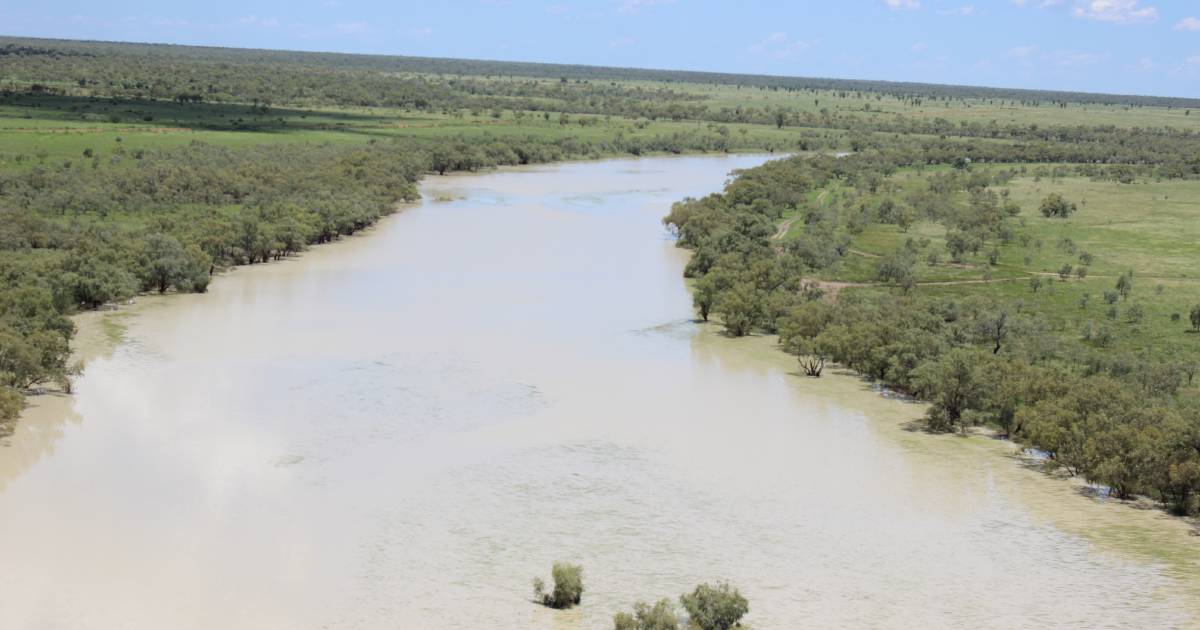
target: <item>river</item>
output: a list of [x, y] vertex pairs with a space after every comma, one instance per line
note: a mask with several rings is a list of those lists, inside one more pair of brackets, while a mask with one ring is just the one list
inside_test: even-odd
[[[1179, 519], [1086, 497], [1080, 485], [1048, 477], [1022, 463], [1005, 443], [983, 437], [931, 436], [904, 429], [923, 408], [886, 397], [850, 374], [805, 379], [767, 337], [733, 340], [694, 322], [681, 270], [687, 260], [658, 222], [675, 199], [718, 191], [729, 170], [761, 163], [766, 155], [612, 160], [430, 178], [422, 186], [424, 199], [365, 233], [282, 262], [237, 269], [215, 280], [208, 295], [147, 297], [126, 312], [85, 316], [82, 348], [91, 358], [73, 396], [40, 396], [0, 451], [0, 629], [143, 629], [607, 628], [613, 614], [640, 599], [674, 598], [698, 582], [730, 578], [750, 600], [753, 627], [1002, 628], [1184, 628], [1200, 624], [1200, 542]], [[584, 605], [562, 613], [531, 604], [530, 579], [561, 558], [585, 566]]]

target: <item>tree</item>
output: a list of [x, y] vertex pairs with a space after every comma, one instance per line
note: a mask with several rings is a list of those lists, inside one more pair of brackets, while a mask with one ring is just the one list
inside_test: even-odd
[[679, 626], [677, 617], [672, 601], [664, 598], [651, 606], [643, 602], [635, 603], [633, 614], [623, 612], [617, 613], [614, 617], [614, 630], [677, 630]]
[[1190, 312], [1189, 317], [1194, 331], [1200, 332], [1200, 305], [1195, 305], [1197, 306], [1193, 306]]
[[915, 285], [914, 267], [916, 262], [914, 253], [909, 249], [903, 246], [879, 259], [876, 268], [876, 277], [881, 281], [898, 286], [907, 292]]
[[1043, 216], [1049, 218], [1067, 218], [1077, 210], [1076, 204], [1067, 201], [1060, 193], [1051, 193], [1042, 202], [1040, 206], [1040, 211]]
[[1140, 303], [1136, 302], [1127, 307], [1126, 315], [1130, 323], [1134, 324], [1138, 324], [1142, 322], [1145, 316], [1145, 309]]
[[1072, 380], [1061, 366], [1054, 365], [1042, 366], [1032, 366], [1022, 360], [1003, 357], [994, 357], [980, 366], [980, 379], [987, 384], [987, 391], [983, 399], [982, 409], [991, 415], [989, 420], [1001, 429], [1006, 437], [1010, 438], [1021, 433], [1023, 428], [1018, 415], [1019, 410], [1040, 400], [1057, 395], [1072, 384]]
[[966, 424], [963, 419], [966, 412], [973, 407], [978, 407], [986, 390], [979, 374], [979, 366], [984, 362], [980, 352], [973, 348], [955, 348], [935, 360], [924, 363], [911, 372], [918, 395], [932, 403], [927, 416], [927, 423], [932, 430], [952, 430], [956, 425], [965, 430]]
[[[14, 419], [19, 415], [24, 406], [24, 399], [20, 392], [10, 387], [4, 386], [0, 386], [0, 421], [6, 421]], [[0, 435], [4, 435], [3, 427], [0, 427]]]
[[681, 604], [687, 612], [691, 623], [703, 630], [728, 630], [738, 624], [743, 616], [749, 612], [748, 602], [735, 587], [734, 589], [727, 581], [716, 585], [700, 584], [689, 594], [685, 594], [680, 597]]
[[709, 273], [697, 280], [693, 287], [693, 305], [699, 313], [703, 321], [707, 322], [712, 311], [718, 300], [722, 286], [721, 278], [715, 273]]
[[61, 290], [73, 304], [88, 308], [95, 308], [107, 303], [122, 301], [135, 295], [139, 289], [138, 278], [128, 270], [130, 263], [122, 259], [122, 253], [115, 247], [103, 247], [90, 244], [80, 244], [62, 262], [62, 272], [56, 279]]
[[63, 382], [69, 377], [67, 362], [69, 358], [69, 338], [51, 330], [39, 329], [22, 334], [0, 323], [0, 388], [19, 390], [27, 389], [48, 382]]
[[1030, 286], [1033, 292], [1037, 293], [1040, 288], [1041, 288], [1043, 283], [1041, 275], [1034, 274], [1030, 279]]
[[1069, 279], [1073, 270], [1072, 265], [1068, 263], [1064, 263], [1060, 269], [1058, 273], [1061, 280], [1065, 281]]
[[1050, 465], [1064, 469], [1072, 475], [1089, 473], [1103, 456], [1093, 447], [1089, 453], [1089, 443], [1103, 433], [1112, 431], [1135, 420], [1134, 414], [1145, 407], [1143, 400], [1128, 387], [1107, 376], [1098, 376], [1078, 381], [1056, 393], [1018, 411], [1018, 421], [1026, 427], [1026, 431], [1032, 445], [1051, 454]]
[[[443, 143], [439, 143], [434, 146], [429, 155], [429, 162], [431, 169], [440, 175], [444, 175], [447, 170], [451, 170], [454, 166], [456, 157], [454, 151], [450, 147]], [[544, 114], [548, 117], [549, 113]]]
[[894, 213], [894, 223], [900, 228], [902, 232], [907, 233], [916, 220], [916, 215], [913, 209], [905, 204], [897, 207]]
[[1119, 277], [1115, 287], [1122, 300], [1127, 300], [1129, 297], [1133, 289], [1133, 277], [1132, 270], [1124, 273]]
[[547, 594], [545, 590], [545, 582], [539, 577], [534, 577], [533, 582], [534, 594], [545, 606], [558, 609], [565, 609], [570, 608], [580, 603], [583, 591], [582, 574], [582, 566], [574, 564], [555, 562], [552, 567], [553, 590]]
[[994, 343], [993, 354], [997, 354], [1001, 351], [1002, 344], [1009, 332], [1009, 317], [1007, 311], [1001, 310], [993, 315], [983, 315], [977, 319], [977, 323], [985, 338]]
[[798, 358], [799, 365], [806, 376], [813, 377], [820, 377], [829, 357], [829, 352], [817, 338], [801, 338], [795, 342], [794, 348]]
[[716, 309], [721, 318], [727, 332], [734, 337], [747, 336], [762, 319], [763, 302], [753, 285], [746, 283], [739, 283], [722, 294], [716, 305]]
[[164, 293], [173, 286], [179, 290], [190, 290], [198, 274], [207, 276], [208, 266], [201, 266], [198, 261], [191, 258], [176, 238], [162, 233], [153, 233], [148, 236], [143, 244], [140, 265], [140, 271], [144, 288], [156, 290], [160, 293]]
[[797, 349], [792, 345], [804, 339], [817, 337], [834, 319], [836, 308], [832, 303], [818, 299], [814, 299], [803, 303], [793, 308], [782, 321], [780, 325], [780, 343], [788, 353], [797, 354]]

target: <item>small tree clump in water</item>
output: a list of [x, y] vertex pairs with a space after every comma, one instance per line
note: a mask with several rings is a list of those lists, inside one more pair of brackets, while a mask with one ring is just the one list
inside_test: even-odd
[[574, 564], [555, 562], [552, 568], [553, 590], [546, 593], [545, 582], [539, 577], [534, 577], [533, 582], [534, 596], [545, 606], [557, 609], [567, 609], [580, 603], [583, 590], [582, 579], [582, 567]]
[[681, 603], [687, 612], [691, 623], [703, 630], [728, 630], [738, 624], [743, 616], [749, 612], [748, 602], [737, 589], [726, 582], [715, 585], [700, 584], [689, 594], [685, 594], [680, 597]]
[[672, 602], [664, 598], [652, 606], [643, 602], [638, 602], [634, 607], [634, 613], [621, 612], [614, 615], [614, 630], [677, 630], [679, 626], [678, 619]]

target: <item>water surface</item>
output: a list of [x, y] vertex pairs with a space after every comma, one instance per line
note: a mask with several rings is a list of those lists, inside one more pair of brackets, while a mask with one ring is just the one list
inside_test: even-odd
[[[375, 230], [282, 263], [239, 269], [215, 281], [208, 295], [146, 299], [120, 322], [127, 327], [120, 343], [88, 347], [93, 357], [73, 397], [41, 397], [0, 454], [0, 629], [600, 628], [636, 600], [674, 597], [698, 582], [728, 577], [749, 597], [754, 627], [1143, 628], [1196, 627], [1200, 549], [1183, 524], [1160, 513], [1101, 503], [1019, 464], [1001, 442], [905, 432], [902, 426], [923, 411], [918, 405], [884, 398], [850, 375], [805, 380], [767, 338], [730, 340], [691, 322], [690, 299], [680, 274], [687, 255], [674, 247], [658, 221], [674, 199], [719, 190], [729, 170], [761, 163], [764, 156], [603, 161], [434, 178], [422, 186], [427, 201], [383, 221]], [[560, 559], [583, 563], [587, 589], [581, 609], [557, 613], [529, 603], [529, 580]]]

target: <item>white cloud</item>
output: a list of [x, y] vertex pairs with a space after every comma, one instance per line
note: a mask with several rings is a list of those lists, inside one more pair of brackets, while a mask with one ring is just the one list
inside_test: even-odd
[[966, 4], [955, 8], [943, 10], [939, 13], [943, 15], [966, 16], [974, 15], [976, 10], [972, 4]]
[[918, 9], [922, 6], [919, 0], [884, 0], [884, 2], [891, 10], [913, 10]]
[[624, 37], [620, 37], [609, 42], [609, 47], [616, 49], [627, 48], [632, 46], [637, 42], [634, 38], [626, 36]]
[[660, 5], [673, 4], [677, 0], [619, 0], [617, 8], [618, 13], [629, 14], [635, 14], [646, 8]]
[[1188, 57], [1186, 61], [1188, 65], [1196, 66], [1200, 66], [1200, 54], [1194, 56]]
[[792, 39], [785, 32], [775, 32], [762, 40], [749, 46], [747, 50], [752, 53], [770, 56], [781, 59], [792, 56], [813, 46], [813, 42]]
[[[1061, 4], [1062, 0], [1042, 0], [1034, 5], [1040, 9], [1045, 9], [1056, 5]], [[1022, 8], [1029, 5], [1029, 0], [1011, 0], [1012, 3], [1017, 6]]]
[[1193, 17], [1186, 17], [1174, 26], [1174, 30], [1189, 31], [1195, 32], [1200, 30], [1200, 19]]
[[252, 15], [237, 18], [237, 23], [242, 26], [269, 28], [274, 28], [278, 27], [280, 23], [277, 18], [262, 18]]
[[405, 29], [400, 33], [412, 39], [425, 39], [431, 36], [433, 32], [433, 28], [426, 26], [420, 27], [413, 27]]
[[1035, 45], [1026, 45], [1012, 48], [1007, 53], [1009, 57], [1025, 60], [1030, 58], [1039, 48]]
[[912, 45], [911, 49], [916, 52], [920, 52], [924, 51], [929, 48], [927, 42], [917, 42]]
[[1140, 6], [1139, 0], [1076, 0], [1073, 13], [1077, 18], [1116, 23], [1154, 22], [1158, 17], [1158, 10], [1152, 6]]

